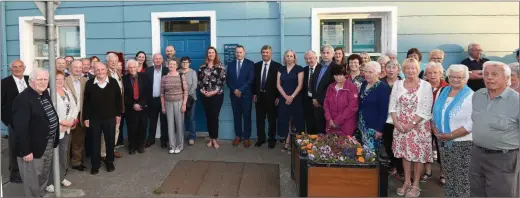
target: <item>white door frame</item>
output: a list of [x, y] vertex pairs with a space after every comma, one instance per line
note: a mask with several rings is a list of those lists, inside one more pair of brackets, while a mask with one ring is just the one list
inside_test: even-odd
[[161, 24], [160, 20], [166, 18], [174, 18], [197, 17], [210, 17], [210, 40], [211, 46], [217, 48], [216, 21], [216, 11], [211, 10], [209, 11], [200, 11], [178, 12], [152, 12], [151, 15], [152, 42], [152, 54], [161, 53]]

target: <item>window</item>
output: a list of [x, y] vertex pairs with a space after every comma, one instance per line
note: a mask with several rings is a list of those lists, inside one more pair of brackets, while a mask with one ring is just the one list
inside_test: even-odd
[[368, 53], [374, 61], [379, 56], [390, 50], [397, 50], [397, 23], [396, 7], [349, 7], [347, 8], [314, 8], [312, 12], [312, 47], [314, 51], [319, 51], [322, 46], [326, 44], [331, 44], [334, 48], [339, 47], [344, 48], [346, 54], [350, 54], [354, 53], [358, 54], [364, 52]]
[[182, 20], [163, 21], [162, 26], [162, 32], [210, 32], [210, 26], [209, 17], [208, 19], [196, 20], [190, 20], [188, 19], [184, 20], [180, 19]]

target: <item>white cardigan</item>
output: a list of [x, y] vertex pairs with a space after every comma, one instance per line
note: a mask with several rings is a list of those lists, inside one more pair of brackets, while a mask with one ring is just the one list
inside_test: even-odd
[[[426, 122], [430, 120], [432, 116], [433, 97], [433, 93], [431, 85], [427, 82], [423, 80], [420, 80], [420, 85], [419, 89], [417, 93], [418, 99], [418, 107], [415, 111], [414, 114], [424, 119], [420, 122]], [[407, 92], [407, 90], [404, 86], [404, 80], [400, 80], [395, 83], [391, 93], [389, 107], [389, 113], [398, 113], [401, 107], [398, 105], [398, 101], [401, 96]]]
[[[79, 113], [79, 109], [77, 106], [72, 94], [68, 89], [64, 88], [63, 87], [64, 92], [69, 95], [70, 107], [70, 111], [68, 117], [66, 114], [66, 109], [65, 102], [62, 98], [57, 92], [56, 95], [56, 101], [57, 99], [56, 109], [58, 116], [60, 122], [64, 120], [71, 120], [77, 119], [78, 113]], [[70, 134], [70, 128], [68, 128], [68, 129], [64, 131], [60, 131], [60, 139], [64, 137], [65, 133]]]

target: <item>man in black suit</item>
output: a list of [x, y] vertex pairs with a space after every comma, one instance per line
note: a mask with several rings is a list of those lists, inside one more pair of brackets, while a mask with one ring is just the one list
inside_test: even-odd
[[115, 126], [120, 123], [120, 118], [122, 110], [122, 100], [121, 91], [119, 85], [115, 79], [107, 75], [107, 66], [101, 62], [97, 62], [95, 66], [96, 77], [87, 81], [84, 92], [83, 111], [84, 126], [91, 128], [92, 144], [91, 162], [92, 166], [90, 173], [94, 175], [99, 173], [101, 153], [101, 134], [103, 134], [106, 148], [106, 157], [105, 164], [108, 172], [115, 171], [114, 160], [115, 134]]
[[129, 155], [134, 155], [136, 151], [140, 153], [144, 153], [144, 149], [146, 137], [146, 128], [148, 116], [147, 110], [148, 106], [149, 93], [150, 89], [148, 89], [150, 83], [147, 75], [137, 71], [138, 61], [132, 59], [127, 62], [127, 67], [129, 74], [123, 76], [124, 97], [126, 108], [125, 117], [127, 121], [128, 129], [129, 151]]
[[57, 148], [59, 141], [59, 120], [55, 108], [53, 107], [49, 92], [47, 90], [49, 79], [49, 72], [40, 68], [35, 68], [31, 74], [29, 83], [30, 87], [21, 92], [13, 101], [12, 110], [12, 126], [14, 133], [13, 137], [8, 137], [15, 139], [16, 144], [15, 149], [17, 160], [24, 186], [24, 192], [26, 197], [43, 197], [50, 176], [53, 153], [53, 148]]
[[304, 57], [307, 64], [307, 67], [304, 68], [304, 80], [302, 92], [304, 95], [304, 110], [306, 134], [307, 133], [317, 134], [316, 122], [316, 120], [314, 117], [313, 94], [312, 83], [314, 79], [314, 73], [315, 75], [317, 65], [319, 65], [317, 62], [317, 54], [313, 51], [309, 51], [305, 53]]
[[81, 60], [82, 62], [82, 76], [87, 78], [89, 80], [93, 78], [95, 76], [91, 73], [90, 72], [91, 67], [91, 63], [90, 59], [86, 58], [85, 58]]
[[[169, 70], [167, 67], [162, 66], [163, 62], [163, 57], [160, 53], [156, 53], [153, 57], [153, 61], [154, 65], [146, 69], [146, 73], [151, 82], [147, 89], [151, 90], [149, 94], [149, 106], [148, 104], [149, 119], [148, 138], [145, 147], [149, 147], [155, 143], [156, 132], [157, 128], [157, 124], [159, 117], [161, 126], [160, 130], [161, 134], [161, 148], [168, 149], [168, 129], [166, 117], [166, 114], [162, 112], [162, 108], [160, 98], [160, 88], [161, 78], [167, 74], [168, 74]], [[160, 116], [157, 115], [160, 114]]]
[[1, 80], [1, 111], [2, 121], [8, 128], [8, 139], [9, 161], [10, 178], [10, 182], [18, 183], [22, 182], [20, 175], [18, 166], [16, 158], [15, 147], [16, 144], [13, 132], [12, 125], [12, 107], [13, 101], [17, 95], [23, 91], [29, 85], [28, 76], [24, 76], [25, 67], [24, 63], [20, 60], [14, 60], [10, 65], [10, 69], [12, 73], [12, 76], [9, 76]]
[[268, 124], [268, 148], [274, 148], [276, 141], [276, 107], [278, 100], [279, 93], [277, 87], [277, 76], [279, 69], [282, 65], [272, 59], [272, 48], [268, 45], [264, 45], [261, 50], [262, 60], [254, 65], [254, 74], [255, 78], [253, 82], [253, 99], [255, 103], [256, 115], [257, 134], [258, 138], [254, 146], [259, 147], [266, 142], [265, 127], [265, 120], [267, 114]]
[[334, 64], [332, 61], [334, 54], [334, 50], [331, 45], [325, 44], [321, 49], [321, 58], [322, 60], [320, 64], [316, 66], [316, 69], [313, 78], [312, 88], [313, 100], [313, 108], [314, 116], [316, 123], [316, 133], [325, 133], [326, 120], [325, 120], [323, 104], [328, 86], [334, 81], [334, 79], [331, 71]]

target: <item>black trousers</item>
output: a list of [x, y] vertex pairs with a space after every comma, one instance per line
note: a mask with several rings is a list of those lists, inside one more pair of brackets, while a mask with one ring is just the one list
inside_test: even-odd
[[394, 126], [395, 125], [386, 123], [383, 130], [383, 144], [388, 157], [390, 158], [390, 166], [396, 168], [398, 173], [400, 174], [404, 174], [404, 169], [403, 167], [401, 158], [396, 158], [393, 153], [392, 147], [393, 139]]
[[148, 141], [155, 141], [157, 127], [157, 123], [159, 118], [160, 117], [160, 121], [161, 138], [160, 137], [162, 143], [168, 142], [168, 127], [167, 123], [166, 114], [162, 113], [162, 108], [160, 100], [160, 96], [152, 99], [152, 102], [148, 110], [150, 114], [149, 115]]
[[223, 94], [219, 94], [211, 97], [208, 97], [202, 96], [202, 103], [204, 108], [207, 125], [208, 130], [210, 138], [212, 139], [216, 139], [218, 138], [219, 128], [219, 116], [220, 112], [223, 102]]
[[119, 130], [120, 131], [119, 134], [118, 139], [116, 145], [123, 145], [124, 143], [124, 137], [123, 128], [126, 118], [125, 114], [123, 112], [121, 115]]
[[268, 121], [268, 136], [270, 141], [275, 141], [276, 137], [276, 128], [277, 114], [275, 102], [276, 98], [267, 98], [268, 94], [264, 92], [260, 92], [257, 96], [257, 101], [255, 105], [256, 115], [256, 122], [258, 141], [266, 141], [265, 126], [265, 122], [266, 116]]
[[10, 178], [11, 180], [16, 179], [21, 179], [21, 178], [17, 161], [16, 144], [16, 138], [13, 130], [11, 126], [8, 126], [8, 142], [9, 158], [9, 162]]
[[[136, 111], [132, 109], [126, 111], [125, 116], [127, 125], [128, 132], [129, 148], [130, 150], [137, 149], [138, 149], [144, 146], [146, 138], [146, 129], [148, 118], [148, 113], [144, 111]], [[121, 137], [122, 133], [120, 132], [119, 136]]]
[[[306, 133], [315, 134], [317, 134], [316, 121], [315, 122], [314, 112], [313, 108], [314, 108], [312, 101], [312, 97], [310, 97], [307, 95], [305, 95], [304, 98], [304, 111], [305, 125]], [[307, 92], [303, 93], [306, 94], [307, 94]]]
[[85, 156], [88, 158], [92, 156], [92, 143], [92, 131], [90, 127], [86, 127], [85, 130], [85, 145], [84, 143], [85, 151]]
[[314, 119], [315, 119], [316, 127], [316, 133], [320, 134], [324, 134], [325, 132], [326, 124], [324, 108], [323, 109], [323, 104], [321, 104], [322, 106], [320, 107], [313, 107]]
[[103, 134], [105, 142], [106, 152], [106, 161], [109, 163], [113, 163], [114, 159], [114, 150], [115, 144], [110, 144], [110, 142], [115, 143], [115, 132], [116, 120], [114, 116], [113, 118], [103, 119], [90, 119], [89, 123], [90, 125], [92, 136], [92, 151], [91, 155], [92, 155], [91, 159], [92, 169], [99, 169], [100, 165], [101, 139], [101, 134]]

